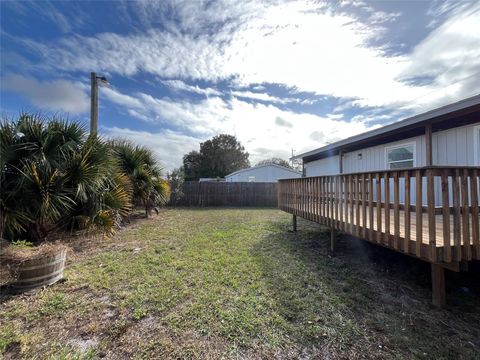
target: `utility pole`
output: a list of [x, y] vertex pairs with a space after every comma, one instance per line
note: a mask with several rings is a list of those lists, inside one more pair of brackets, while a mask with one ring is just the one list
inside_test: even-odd
[[95, 72], [91, 72], [91, 105], [90, 128], [90, 135], [94, 136], [97, 134], [98, 126], [98, 90], [97, 77]]
[[106, 77], [102, 76], [102, 77], [97, 76], [95, 72], [91, 72], [91, 105], [90, 128], [90, 135], [96, 136], [98, 129], [98, 84], [108, 85], [108, 81], [107, 81]]

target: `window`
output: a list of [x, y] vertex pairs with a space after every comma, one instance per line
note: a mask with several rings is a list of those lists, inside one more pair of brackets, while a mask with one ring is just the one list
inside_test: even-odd
[[386, 152], [387, 168], [390, 169], [406, 168], [410, 168], [415, 166], [415, 143], [411, 143], [407, 144], [403, 144], [386, 148]]
[[255, 182], [255, 176], [249, 176], [248, 178], [248, 182]]

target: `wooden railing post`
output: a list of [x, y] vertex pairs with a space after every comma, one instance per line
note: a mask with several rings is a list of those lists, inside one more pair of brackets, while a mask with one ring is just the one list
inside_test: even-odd
[[380, 243], [382, 242], [382, 201], [381, 182], [381, 178], [379, 173], [377, 173], [376, 176], [376, 189], [377, 193], [376, 195], [377, 201], [376, 205], [377, 209], [377, 242]]
[[407, 169], [404, 174], [405, 180], [405, 198], [404, 209], [405, 207], [404, 225], [405, 229], [404, 234], [404, 242], [403, 249], [405, 253], [409, 253], [409, 247], [411, 232], [411, 225], [410, 200], [411, 196], [410, 191], [410, 173]]
[[385, 212], [385, 227], [384, 244], [387, 245], [391, 246], [392, 245], [390, 239], [390, 179], [389, 172], [385, 172], [384, 177], [384, 188], [385, 196], [384, 200]]
[[463, 254], [462, 258], [468, 261], [472, 260], [471, 245], [470, 227], [469, 220], [469, 204], [468, 187], [469, 183], [468, 178], [468, 170], [464, 168], [462, 175], [462, 218], [463, 240]]
[[448, 174], [448, 170], [444, 169], [441, 176], [442, 203], [443, 230], [443, 260], [446, 262], [452, 262], [452, 256], [450, 236], [450, 214], [449, 197]]
[[374, 219], [373, 198], [373, 174], [370, 174], [368, 178], [369, 184], [368, 188], [369, 194], [368, 198], [369, 202], [369, 227], [368, 236], [370, 241], [374, 241]]
[[460, 194], [459, 171], [457, 168], [452, 175], [453, 201], [453, 224], [454, 250], [453, 259], [456, 261], [461, 261], [462, 254], [461, 247], [461, 225]]
[[421, 258], [421, 248], [423, 240], [423, 208], [422, 210], [423, 202], [423, 194], [422, 189], [423, 191], [422, 178], [422, 170], [416, 170], [415, 174], [416, 190], [415, 194], [416, 198], [416, 207], [415, 205], [416, 213], [416, 228], [415, 230], [416, 234], [415, 253], [417, 257]]
[[473, 255], [475, 259], [480, 259], [480, 238], [479, 240], [480, 234], [479, 214], [478, 183], [478, 170], [475, 169], [471, 171], [471, 197], [472, 219], [472, 237], [473, 251]]
[[427, 169], [426, 173], [427, 179], [427, 205], [428, 219], [429, 239], [429, 243], [430, 253], [429, 257], [432, 262], [437, 262], [436, 241], [436, 228], [435, 207], [435, 203], [434, 180], [434, 176], [433, 169]]
[[394, 210], [394, 247], [397, 251], [398, 250], [400, 246], [400, 208], [399, 187], [399, 183], [400, 179], [399, 174], [398, 172], [395, 172], [393, 177], [394, 183], [394, 202], [393, 206]]

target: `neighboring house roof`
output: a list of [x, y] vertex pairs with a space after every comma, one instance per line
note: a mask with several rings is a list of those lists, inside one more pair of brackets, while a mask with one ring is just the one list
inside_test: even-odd
[[[478, 114], [480, 111], [480, 94], [472, 97], [396, 122], [358, 135], [353, 136], [311, 151], [294, 156], [293, 159], [302, 159], [307, 162], [331, 156], [336, 155], [341, 151], [351, 151], [362, 148], [423, 134], [424, 126], [429, 123], [438, 125], [433, 130], [439, 130], [468, 124], [480, 121]], [[455, 121], [453, 119], [460, 116], [464, 117]]]
[[301, 176], [301, 172], [279, 165], [275, 164], [264, 164], [266, 165], [261, 165], [248, 168], [239, 170], [229, 174], [225, 176], [225, 178], [230, 177], [234, 175], [248, 171], [259, 169], [265, 167], [274, 167], [289, 171], [296, 174], [300, 174]]
[[225, 180], [225, 178], [215, 177], [217, 178], [199, 178], [199, 182], [224, 182]]

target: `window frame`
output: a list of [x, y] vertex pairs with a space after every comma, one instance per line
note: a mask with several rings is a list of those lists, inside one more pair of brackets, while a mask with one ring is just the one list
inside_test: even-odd
[[392, 150], [393, 150], [410, 146], [412, 146], [413, 150], [413, 164], [412, 168], [414, 168], [417, 166], [416, 155], [416, 142], [406, 142], [408, 143], [403, 143], [395, 145], [387, 146], [385, 148], [385, 166], [387, 170], [397, 170], [395, 169], [390, 168], [390, 163], [410, 161], [411, 160], [403, 160], [391, 162], [389, 162], [388, 157], [388, 153]]
[[479, 155], [480, 149], [480, 125], [476, 125], [478, 126], [474, 126], [474, 143], [473, 141], [474, 147], [474, 162], [475, 166], [480, 166], [480, 153]]

